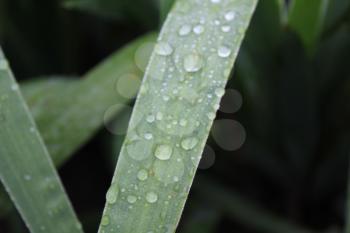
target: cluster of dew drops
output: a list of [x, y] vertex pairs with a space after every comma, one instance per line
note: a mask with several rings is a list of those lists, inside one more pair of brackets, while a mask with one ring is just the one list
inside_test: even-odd
[[[197, 53], [190, 53], [183, 58], [183, 71], [190, 73], [195, 73], [201, 70], [203, 67], [202, 57]], [[196, 25], [186, 24], [181, 25], [177, 30], [178, 36], [183, 37], [191, 35], [200, 35], [205, 32], [205, 26], [202, 22]], [[155, 149], [153, 153], [155, 158], [162, 161], [166, 161], [170, 159], [173, 153], [173, 149], [172, 146], [165, 144], [160, 144]], [[166, 57], [170, 56], [174, 53], [174, 49], [171, 44], [165, 41], [159, 40], [155, 47], [155, 56]], [[217, 19], [214, 23], [215, 26], [219, 26], [222, 33], [227, 33], [231, 31], [230, 23], [235, 19], [236, 15], [235, 11], [226, 11], [223, 16], [225, 23], [221, 24]], [[120, 189], [113, 183], [108, 191], [106, 197], [108, 204], [113, 204], [117, 202], [118, 197], [120, 190], [123, 194], [126, 190], [124, 188]], [[181, 148], [187, 151], [194, 149], [198, 145], [199, 141], [196, 137], [191, 137], [180, 141]], [[225, 45], [220, 45], [216, 50], [217, 56], [224, 59], [229, 58], [232, 54], [232, 49]], [[146, 193], [144, 198], [148, 204], [153, 204], [157, 202], [159, 198], [158, 193], [151, 191]], [[149, 115], [145, 118], [148, 123], [152, 123], [156, 121], [161, 121], [163, 118], [163, 114], [160, 112], [154, 115]], [[137, 179], [142, 182], [147, 180], [149, 177], [149, 173], [146, 169], [142, 169], [137, 172]], [[142, 198], [134, 195], [128, 195], [125, 200], [131, 205], [128, 207], [132, 208], [132, 205]], [[221, 98], [225, 92], [225, 88], [217, 88], [214, 92], [217, 97]], [[110, 221], [108, 215], [105, 214], [101, 222], [103, 226], [108, 226]], [[153, 137], [153, 133], [148, 132], [143, 135], [145, 140], [151, 140]], [[209, 119], [214, 120], [215, 116], [215, 112], [207, 114]], [[178, 122], [182, 126], [186, 126], [187, 120], [183, 119]], [[213, 4], [220, 4], [222, 0], [208, 0]], [[179, 181], [179, 177], [174, 177], [175, 182]], [[146, 233], [153, 233], [152, 231]]]

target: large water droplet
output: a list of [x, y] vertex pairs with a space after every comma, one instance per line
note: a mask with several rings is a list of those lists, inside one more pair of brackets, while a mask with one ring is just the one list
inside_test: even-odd
[[172, 147], [171, 147], [168, 145], [159, 145], [156, 149], [154, 154], [155, 156], [156, 157], [161, 160], [169, 160], [171, 156], [173, 151]]
[[190, 25], [184, 25], [180, 27], [178, 33], [180, 36], [184, 36], [188, 35], [191, 31], [192, 29]]
[[173, 49], [168, 43], [164, 42], [160, 42], [156, 45], [155, 50], [155, 52], [159, 55], [164, 56], [168, 56], [172, 54], [173, 53]]
[[223, 58], [226, 58], [230, 56], [231, 54], [231, 49], [225, 46], [220, 46], [218, 49], [218, 55]]
[[157, 202], [158, 198], [158, 195], [157, 194], [153, 192], [150, 192], [146, 194], [146, 198], [147, 202], [152, 203], [153, 203]]
[[153, 123], [155, 120], [155, 116], [153, 115], [149, 115], [146, 117], [146, 121], [149, 123]]
[[148, 178], [148, 174], [147, 170], [143, 169], [142, 169], [138, 172], [137, 177], [138, 179], [142, 181], [146, 180]]
[[198, 139], [194, 137], [189, 137], [191, 138], [187, 138], [181, 141], [181, 147], [186, 150], [190, 150], [194, 148], [198, 143]]
[[203, 62], [202, 58], [199, 54], [195, 53], [190, 53], [192, 54], [187, 55], [184, 60], [184, 69], [188, 72], [195, 72], [199, 71], [202, 67], [203, 66]]

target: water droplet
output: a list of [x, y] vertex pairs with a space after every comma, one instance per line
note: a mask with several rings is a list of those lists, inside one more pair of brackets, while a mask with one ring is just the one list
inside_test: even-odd
[[221, 2], [221, 0], [211, 0], [212, 3], [216, 4]]
[[118, 189], [116, 185], [112, 185], [107, 192], [106, 197], [107, 202], [110, 204], [114, 204], [116, 202], [118, 195]]
[[184, 60], [184, 69], [188, 72], [195, 72], [199, 71], [202, 67], [203, 65], [203, 61], [201, 57], [201, 56], [196, 53], [192, 53], [192, 54], [187, 55]]
[[152, 141], [148, 140], [136, 140], [127, 145], [126, 149], [130, 157], [136, 160], [140, 161], [146, 158], [151, 154], [152, 148]]
[[154, 137], [153, 136], [151, 133], [145, 133], [144, 136], [145, 139], [150, 140]]
[[185, 139], [181, 141], [181, 145], [183, 149], [188, 150], [190, 150], [194, 148], [198, 143], [198, 139], [194, 137], [190, 137], [190, 138]]
[[218, 55], [223, 58], [226, 58], [230, 56], [231, 54], [231, 49], [225, 46], [220, 46], [218, 49]]
[[157, 194], [153, 192], [150, 192], [146, 194], [146, 198], [147, 202], [152, 203], [153, 203], [157, 202], [158, 198], [158, 195]]
[[210, 120], [214, 120], [216, 116], [216, 114], [212, 112], [208, 113], [207, 115]]
[[172, 147], [171, 147], [168, 145], [159, 145], [156, 149], [154, 154], [155, 156], [156, 157], [161, 160], [169, 160], [171, 156], [173, 151]]
[[24, 174], [24, 179], [27, 181], [29, 181], [33, 178], [29, 175], [27, 173], [25, 176]]
[[180, 36], [184, 36], [188, 35], [191, 31], [192, 29], [190, 25], [184, 25], [182, 26], [181, 26], [178, 32]]
[[148, 178], [148, 174], [147, 170], [143, 169], [142, 169], [138, 172], [137, 177], [138, 179], [142, 181], [144, 181]]
[[135, 203], [137, 201], [137, 197], [132, 195], [130, 195], [127, 197], [127, 201], [131, 204]]
[[146, 119], [147, 122], [149, 123], [153, 123], [155, 120], [155, 116], [153, 115], [148, 115]]
[[193, 28], [193, 32], [198, 35], [203, 33], [204, 31], [204, 27], [202, 25], [198, 25]]
[[221, 27], [221, 30], [224, 32], [229, 32], [231, 29], [231, 27], [227, 25], [225, 25]]
[[105, 226], [109, 225], [110, 221], [108, 216], [103, 216], [101, 221], [101, 225]]
[[184, 128], [187, 124], [187, 120], [183, 119], [181, 119], [179, 123], [181, 127], [182, 125]]
[[14, 84], [11, 86], [11, 90], [14, 91], [18, 90], [19, 86], [18, 88], [18, 84]]
[[227, 21], [231, 21], [234, 20], [235, 16], [235, 12], [231, 11], [230, 11], [225, 14], [225, 18]]
[[163, 114], [160, 112], [159, 111], [156, 115], [156, 119], [160, 121], [161, 120], [163, 119]]
[[217, 88], [215, 91], [216, 96], [220, 98], [225, 94], [225, 89], [221, 88]]
[[173, 49], [168, 43], [164, 42], [160, 42], [156, 45], [155, 50], [155, 52], [159, 55], [164, 56], [168, 56], [172, 54], [173, 53]]

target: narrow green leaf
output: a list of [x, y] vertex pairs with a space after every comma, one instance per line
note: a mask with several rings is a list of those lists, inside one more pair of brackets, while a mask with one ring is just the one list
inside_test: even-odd
[[192, 181], [221, 98], [230, 72], [257, 2], [256, 0], [212, 0], [208, 1], [186, 0], [177, 1], [165, 23], [149, 63], [129, 125], [129, 129], [119, 157], [117, 168], [110, 188], [106, 196], [107, 200], [99, 231], [100, 233], [117, 231], [125, 233], [160, 232], [174, 232], [179, 221]]
[[63, 188], [44, 144], [37, 130], [34, 122], [20, 93], [18, 85], [14, 79], [7, 62], [4, 57], [0, 48], [0, 121], [1, 125], [0, 138], [0, 178], [26, 223], [31, 232], [65, 233], [82, 232], [81, 227], [76, 217]]
[[327, 8], [329, 0], [294, 0], [291, 4], [289, 15], [289, 25], [300, 37], [305, 47], [309, 54], [313, 53], [319, 37], [322, 32], [324, 22]]

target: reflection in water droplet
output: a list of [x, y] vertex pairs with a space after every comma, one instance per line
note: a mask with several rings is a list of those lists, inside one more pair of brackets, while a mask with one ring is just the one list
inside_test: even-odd
[[155, 52], [159, 55], [164, 56], [168, 56], [172, 54], [173, 53], [173, 49], [168, 43], [164, 42], [160, 42], [156, 45], [155, 50]]
[[159, 145], [156, 149], [154, 154], [155, 156], [156, 157], [161, 160], [169, 160], [171, 156], [173, 151], [172, 147], [171, 147], [168, 145]]
[[158, 198], [158, 195], [157, 194], [153, 192], [150, 192], [146, 194], [146, 198], [147, 202], [152, 203], [153, 203], [157, 202]]

